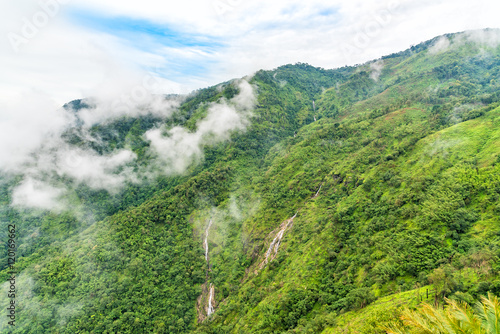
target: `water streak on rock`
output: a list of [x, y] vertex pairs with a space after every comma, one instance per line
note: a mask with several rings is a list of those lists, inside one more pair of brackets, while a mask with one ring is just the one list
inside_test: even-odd
[[296, 217], [297, 213], [295, 215], [280, 225], [280, 229], [271, 243], [266, 253], [264, 261], [261, 263], [260, 267], [261, 269], [276, 257], [282, 239], [286, 231], [293, 222], [293, 219]]

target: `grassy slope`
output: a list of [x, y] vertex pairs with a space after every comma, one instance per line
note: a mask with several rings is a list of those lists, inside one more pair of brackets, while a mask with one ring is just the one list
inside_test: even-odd
[[[497, 188], [499, 184], [498, 171], [498, 164], [495, 168], [491, 165], [499, 156], [500, 132], [500, 109], [496, 109], [483, 118], [469, 121], [446, 129], [426, 138], [419, 142], [413, 155], [398, 167], [403, 169], [405, 163], [413, 164], [408, 172], [416, 174], [420, 171], [425, 171], [439, 174], [443, 178], [452, 177], [453, 182], [469, 185], [476, 188], [477, 192], [471, 201], [468, 207], [481, 213], [480, 218], [469, 233], [471, 238], [479, 243], [496, 244], [496, 236], [499, 230], [498, 225], [498, 216], [495, 212], [496, 201], [491, 199], [484, 201], [484, 197], [488, 196], [492, 186]], [[393, 320], [401, 306], [415, 306], [417, 289], [403, 293], [384, 297], [362, 310], [347, 313], [338, 317], [336, 326], [325, 330], [324, 333], [370, 333], [381, 332], [379, 326], [384, 324], [384, 320]], [[469, 282], [462, 277], [464, 284], [477, 285], [481, 276], [485, 278], [480, 268], [463, 267], [460, 274], [471, 278]], [[472, 157], [477, 158], [478, 172], [469, 172], [473, 167], [464, 163]], [[433, 207], [433, 213], [438, 215], [440, 207]], [[444, 189], [439, 189], [441, 201], [445, 196], [440, 192]], [[454, 166], [446, 168], [446, 164]], [[431, 286], [431, 296], [434, 290]], [[390, 300], [389, 306], [385, 305]]]
[[[414, 307], [418, 305], [419, 301], [433, 303], [432, 286], [426, 286], [420, 288], [390, 295], [381, 298], [364, 308], [359, 310], [347, 312], [338, 316], [335, 320], [335, 325], [324, 330], [321, 334], [350, 333], [377, 333], [381, 331], [381, 327], [393, 321], [403, 307]], [[431, 294], [427, 297], [428, 292]]]
[[[242, 332], [267, 328], [269, 324], [267, 319], [278, 313], [280, 297], [297, 289], [325, 289], [325, 284], [320, 281], [327, 275], [324, 268], [330, 263], [336, 267], [333, 276], [340, 275], [344, 277], [340, 282], [360, 287], [368, 285], [375, 296], [381, 296], [399, 289], [408, 289], [418, 282], [415, 276], [438, 266], [438, 261], [444, 256], [457, 256], [470, 250], [471, 245], [461, 246], [462, 239], [473, 239], [473, 231], [466, 235], [461, 231], [455, 239], [449, 238], [450, 227], [444, 225], [436, 232], [436, 225], [430, 221], [439, 222], [447, 218], [435, 215], [445, 215], [460, 208], [472, 212], [484, 211], [474, 226], [480, 231], [485, 221], [493, 226], [499, 221], [493, 213], [496, 203], [482, 201], [483, 194], [476, 187], [483, 187], [490, 182], [487, 191], [499, 186], [498, 168], [483, 162], [492, 161], [491, 150], [498, 156], [498, 108], [483, 118], [462, 123], [420, 140], [415, 146], [414, 151], [395, 160], [389, 160], [357, 173], [353, 171], [353, 166], [359, 166], [356, 155], [333, 153], [330, 157], [323, 152], [316, 153], [327, 166], [306, 166], [314, 170], [332, 170], [321, 180], [317, 180], [306, 190], [309, 198], [324, 181], [320, 196], [314, 199], [306, 199], [304, 205], [297, 205], [299, 212], [291, 232], [287, 235], [279, 257], [272, 265], [247, 281], [241, 289], [239, 300], [247, 300], [249, 293], [260, 295], [250, 308], [244, 301], [235, 306], [229, 305], [228, 310], [236, 308], [234, 317], [244, 327], [235, 326], [232, 332]], [[296, 144], [284, 158], [287, 162], [275, 164], [292, 166], [280, 170], [281, 175], [271, 175], [265, 184], [274, 180], [287, 180], [297, 190], [301, 180], [293, 181], [296, 177], [303, 178], [308, 172], [300, 172], [303, 161], [302, 147]], [[350, 230], [342, 231], [342, 220], [337, 215], [343, 212], [357, 217]], [[395, 111], [391, 125], [397, 124], [395, 118], [402, 120], [413, 111], [416, 115], [415, 120], [421, 120], [421, 110], [409, 109], [404, 113]], [[469, 204], [465, 205], [459, 202], [468, 198], [455, 198], [455, 192], [470, 187]], [[309, 138], [307, 142], [308, 160], [316, 161], [313, 147], [321, 145]], [[479, 175], [468, 160], [475, 156], [489, 159], [479, 161]], [[375, 179], [369, 191], [360, 186], [360, 179]], [[405, 264], [407, 256], [419, 256], [411, 265]], [[431, 175], [431, 184], [424, 186], [418, 183]], [[383, 219], [388, 213], [391, 221], [377, 221], [378, 226], [374, 226], [374, 221]], [[412, 240], [420, 245], [410, 244], [404, 240], [412, 235]], [[310, 136], [316, 136], [320, 129], [314, 129]], [[413, 200], [406, 198], [414, 195], [423, 197]], [[493, 242], [483, 236], [479, 242]], [[380, 121], [382, 129], [387, 117], [383, 117]], [[377, 193], [378, 199], [369, 198], [373, 193]], [[282, 175], [287, 172], [294, 172], [294, 176]], [[391, 178], [382, 179], [389, 172]], [[269, 311], [269, 304], [274, 306], [273, 311]], [[419, 247], [425, 248], [419, 255]], [[227, 312], [222, 305], [221, 313]], [[361, 142], [363, 138], [357, 138], [356, 142]], [[268, 244], [272, 237], [263, 242]], [[345, 265], [339, 271], [340, 264]], [[396, 280], [399, 275], [402, 280]]]

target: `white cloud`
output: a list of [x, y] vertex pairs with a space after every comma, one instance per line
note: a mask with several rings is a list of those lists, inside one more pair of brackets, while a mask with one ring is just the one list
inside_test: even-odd
[[[39, 159], [39, 163], [37, 167], [37, 171], [49, 171], [53, 170], [61, 176], [68, 176], [78, 183], [84, 183], [94, 189], [105, 189], [111, 192], [115, 192], [121, 188], [126, 180], [133, 179], [132, 172], [126, 168], [120, 171], [125, 165], [133, 161], [136, 157], [133, 152], [126, 150], [120, 150], [108, 155], [100, 155], [94, 152], [73, 148], [67, 147], [57, 149], [55, 156], [48, 157], [48, 159]], [[43, 166], [42, 161], [50, 163]]]
[[47, 96], [37, 91], [30, 92], [21, 94], [15, 101], [11, 101], [4, 103], [0, 113], [0, 169], [10, 171], [16, 171], [23, 164], [27, 163], [31, 158], [32, 153], [48, 135], [55, 133], [60, 133], [67, 125], [73, 121], [72, 115], [59, 108], [56, 103]]
[[372, 72], [370, 74], [370, 79], [371, 77], [374, 81], [378, 81], [384, 67], [384, 62], [383, 60], [379, 60], [370, 64], [370, 68]]
[[429, 53], [434, 54], [438, 54], [440, 53], [448, 50], [451, 44], [449, 40], [446, 36], [441, 36], [429, 49]]
[[[93, 150], [71, 145], [61, 139], [61, 133], [75, 125], [75, 117], [60, 118], [67, 121], [35, 136], [24, 149], [22, 158], [18, 159], [17, 168], [9, 171], [23, 176], [23, 181], [14, 188], [12, 205], [33, 208], [59, 211], [68, 205], [66, 198], [73, 187], [84, 184], [95, 190], [103, 189], [111, 193], [119, 192], [127, 182], [138, 182], [145, 177], [153, 177], [159, 173], [174, 174], [182, 173], [192, 164], [202, 157], [203, 147], [227, 140], [234, 131], [245, 129], [250, 122], [251, 111], [256, 101], [254, 89], [247, 81], [243, 80], [238, 83], [239, 93], [230, 100], [223, 99], [208, 105], [207, 116], [198, 122], [196, 131], [192, 132], [178, 126], [170, 130], [167, 137], [163, 136], [161, 129], [154, 129], [147, 132], [145, 137], [151, 141], [152, 153], [158, 159], [153, 161], [148, 169], [134, 169], [136, 156], [133, 152], [127, 149], [116, 150], [107, 154], [100, 154]], [[102, 122], [124, 115], [136, 116], [151, 112], [165, 118], [173, 112], [178, 104], [177, 100], [159, 100], [150, 96], [147, 104], [143, 104], [144, 109], [137, 110], [131, 109], [122, 113], [112, 112], [106, 116], [109, 104], [97, 105], [93, 108], [83, 110], [83, 118], [89, 126], [98, 120]], [[89, 128], [84, 126], [77, 131], [78, 135], [87, 142], [101, 143], [99, 138], [91, 135]], [[73, 111], [58, 110], [64, 115], [73, 115]], [[0, 152], [7, 157], [11, 152]]]
[[209, 105], [207, 116], [197, 124], [197, 130], [192, 132], [182, 127], [177, 126], [169, 130], [167, 136], [164, 136], [161, 129], [155, 129], [151, 130], [146, 133], [146, 138], [151, 141], [151, 146], [154, 152], [162, 162], [164, 172], [168, 174], [178, 174], [182, 173], [194, 162], [201, 158], [203, 146], [212, 144], [229, 139], [232, 132], [239, 130], [244, 130], [249, 123], [250, 112], [255, 103], [256, 99], [253, 87], [246, 81], [241, 81], [239, 85], [240, 93], [228, 101], [223, 100]]
[[[135, 182], [137, 176], [128, 164], [134, 161], [136, 157], [133, 152], [126, 150], [119, 150], [107, 155], [100, 155], [94, 151], [70, 146], [58, 138], [52, 136], [45, 139], [43, 145], [31, 156], [31, 160], [17, 169], [16, 173], [23, 176], [23, 181], [13, 189], [12, 198], [12, 205], [19, 207], [24, 207], [59, 211], [68, 205], [64, 195], [68, 194], [72, 187], [83, 184], [97, 190], [103, 189], [113, 193], [121, 190], [126, 181]], [[65, 184], [61, 183], [61, 178], [65, 178]]]
[[[193, 89], [244, 76], [262, 68], [269, 69], [288, 63], [307, 62], [317, 66], [331, 68], [365, 62], [403, 49], [441, 34], [488, 27], [499, 27], [497, 16], [500, 3], [487, 0], [470, 1], [460, 0], [389, 0], [385, 1], [365, 0], [313, 0], [306, 2], [297, 0], [255, 1], [227, 0], [189, 0], [175, 3], [146, 0], [139, 2], [111, 0], [59, 0], [57, 9], [44, 10], [40, 4], [54, 4], [56, 0], [1, 1], [0, 4], [0, 132], [0, 169], [11, 171], [19, 170], [32, 178], [32, 184], [25, 180], [24, 191], [35, 193], [43, 190], [50, 195], [38, 202], [50, 205], [56, 193], [35, 182], [43, 179], [36, 171], [43, 168], [43, 158], [53, 164], [51, 172], [71, 177], [76, 183], [86, 179], [94, 187], [117, 189], [122, 181], [135, 179], [125, 167], [134, 157], [129, 151], [116, 152], [101, 159], [91, 152], [74, 150], [64, 146], [55, 148], [53, 139], [74, 122], [73, 115], [58, 108], [64, 103], [76, 98], [93, 97], [96, 107], [79, 113], [87, 126], [126, 114], [134, 116], [152, 113], [161, 117], [168, 117], [180, 101], [164, 101], [156, 94], [169, 93], [186, 93]], [[211, 105], [209, 113], [193, 133], [179, 127], [172, 129], [166, 138], [158, 129], [147, 133], [153, 146], [164, 161], [171, 161], [173, 170], [182, 171], [193, 161], [201, 157], [201, 148], [214, 141], [227, 139], [232, 131], [245, 128], [248, 117], [245, 111], [253, 102], [251, 95], [242, 94], [233, 100]], [[143, 20], [198, 37], [209, 45], [216, 43], [209, 51], [205, 48], [187, 43], [180, 46], [148, 35], [140, 35], [134, 40], [73, 22], [69, 13], [80, 10], [94, 12], [98, 16]], [[494, 46], [499, 44], [498, 34], [487, 32], [472, 32], [467, 38]], [[81, 166], [70, 170], [63, 166], [61, 153], [81, 162]], [[53, 138], [43, 144], [49, 151], [32, 155], [45, 138]], [[13, 35], [22, 37], [20, 44], [13, 46]], [[194, 66], [186, 70], [181, 65], [183, 60]], [[377, 78], [380, 68], [373, 68], [373, 79]], [[150, 41], [148, 49], [142, 48], [144, 40]], [[178, 73], [175, 77], [162, 77], [166, 73]], [[43, 12], [50, 19], [43, 23]], [[93, 165], [98, 167], [93, 171], [87, 170]]]
[[12, 196], [13, 197], [12, 204], [15, 206], [19, 206], [40, 209], [57, 211], [62, 208], [59, 198], [64, 192], [62, 189], [56, 188], [37, 180], [28, 177], [23, 180], [19, 186], [14, 189]]
[[482, 44], [492, 48], [497, 48], [500, 44], [500, 34], [498, 30], [475, 30], [473, 31], [469, 31], [465, 32], [466, 39], [470, 41]]
[[[181, 96], [166, 99], [163, 95], [151, 95], [146, 88], [140, 84], [123, 91], [121, 95], [99, 96], [86, 101], [90, 106], [87, 108], [78, 109], [78, 114], [79, 118], [84, 124], [87, 127], [100, 123], [104, 123], [109, 120], [115, 120], [120, 117], [124, 116], [135, 117], [150, 115], [156, 116], [160, 118], [168, 118], [180, 105], [183, 99]], [[129, 93], [125, 93], [127, 90]]]
[[[122, 77], [135, 76], [143, 67], [168, 66], [173, 58], [211, 64], [207, 73], [188, 73], [185, 77], [165, 78], [164, 92], [182, 92], [252, 73], [261, 68], [270, 69], [287, 63], [304, 62], [328, 68], [364, 62], [394, 52], [444, 33], [499, 26], [496, 14], [500, 8], [500, 3], [487, 0], [470, 1], [458, 0], [423, 1], [409, 0], [366, 1], [314, 0], [306, 2], [297, 0], [255, 1], [223, 0], [191, 0], [173, 3], [148, 0], [137, 2], [110, 0], [72, 0], [61, 6], [56, 15], [16, 54], [12, 49], [6, 36], [10, 32], [21, 32], [24, 18], [33, 21], [33, 15], [42, 11], [38, 1], [27, 0], [21, 2], [5, 1], [0, 4], [1, 34], [4, 38], [0, 42], [0, 60], [2, 75], [0, 82], [0, 101], [36, 86], [61, 104], [72, 99], [88, 96], [98, 91], [112, 87], [121, 88]], [[147, 20], [159, 24], [165, 24], [179, 31], [202, 36], [207, 35], [213, 36], [223, 45], [212, 54], [196, 47], [180, 47], [158, 44], [156, 50], [140, 50], [138, 45], [106, 33], [100, 32], [89, 26], [77, 26], [67, 20], [68, 11], [89, 10], [103, 16], [116, 16]], [[343, 46], [350, 46], [352, 52], [342, 51]], [[44, 2], [57, 0], [40, 0]]]
[[442, 36], [435, 41], [433, 45], [429, 49], [429, 53], [434, 54], [438, 54], [454, 48], [459, 47], [467, 43], [476, 43], [482, 50], [484, 47], [495, 48], [500, 45], [500, 30], [496, 29], [494, 30], [479, 30], [467, 31], [458, 34], [454, 36], [452, 42], [447, 36]]
[[[0, 69], [2, 73], [0, 80], [0, 105], [12, 100], [12, 96], [20, 96], [33, 90], [37, 90], [53, 99], [59, 106], [74, 99], [92, 96], [106, 96], [125, 92], [131, 86], [142, 85], [145, 78], [152, 76], [156, 81], [156, 90], [150, 93], [186, 93], [193, 89], [185, 84], [171, 81], [166, 78], [160, 78], [158, 74], [145, 72], [144, 67], [154, 68], [164, 66], [165, 60], [163, 56], [130, 46], [123, 39], [104, 32], [95, 31], [92, 27], [81, 27], [68, 20], [67, 11], [77, 1], [71, 1], [68, 5], [62, 6], [57, 15], [50, 19], [48, 24], [37, 29], [31, 38], [23, 38], [25, 27], [34, 24], [33, 15], [43, 11], [36, 1], [27, 0], [22, 2], [5, 1], [0, 3], [0, 18], [2, 22], [0, 29]], [[9, 39], [9, 33], [21, 36], [26, 42], [19, 45], [16, 50]], [[41, 3], [56, 0], [40, 0]]]

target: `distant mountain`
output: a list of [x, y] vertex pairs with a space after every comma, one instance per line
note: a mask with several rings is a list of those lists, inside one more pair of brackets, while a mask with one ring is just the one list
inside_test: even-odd
[[[166, 96], [159, 101], [170, 107], [118, 115], [96, 123], [85, 123], [85, 117], [99, 108], [81, 100], [69, 102], [64, 108], [75, 111], [81, 119], [39, 153], [41, 157], [18, 173], [3, 175], [0, 184], [0, 232], [7, 241], [7, 225], [17, 225], [18, 317], [13, 333], [342, 333], [384, 333], [381, 327], [396, 319], [403, 306], [413, 306], [423, 301], [439, 303], [446, 297], [471, 303], [490, 292], [500, 295], [500, 31], [489, 29], [443, 35], [405, 50], [358, 66], [328, 70], [304, 64], [287, 65], [195, 92], [188, 96]], [[0, 260], [2, 280], [10, 279], [6, 250]], [[2, 298], [0, 306], [5, 310], [10, 300]], [[11, 329], [1, 321], [1, 332]], [[38, 202], [28, 198], [37, 193]]]

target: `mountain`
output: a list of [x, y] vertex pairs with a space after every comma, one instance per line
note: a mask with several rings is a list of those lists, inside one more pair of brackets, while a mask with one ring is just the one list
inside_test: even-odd
[[[425, 300], [439, 304], [446, 297], [471, 303], [489, 292], [500, 295], [500, 203], [500, 31], [482, 30], [440, 36], [404, 51], [357, 66], [328, 70], [304, 64], [288, 65], [198, 91], [188, 96], [160, 96], [161, 111], [145, 108], [113, 117], [89, 119], [102, 111], [93, 99], [74, 101], [64, 106], [76, 120], [59, 137], [50, 139], [27, 167], [0, 175], [0, 240], [8, 240], [8, 225], [16, 225], [16, 327], [0, 322], [1, 332], [24, 333], [337, 333], [349, 331], [360, 333], [384, 333], [381, 327], [397, 318], [403, 306], [414, 306]], [[11, 278], [8, 266], [8, 242], [4, 242], [0, 271], [2, 280]], [[4, 311], [11, 301], [4, 297], [0, 301]]]

